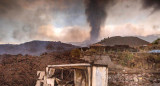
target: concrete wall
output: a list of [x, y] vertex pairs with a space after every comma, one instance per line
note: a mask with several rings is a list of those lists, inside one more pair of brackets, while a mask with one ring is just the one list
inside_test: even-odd
[[99, 67], [93, 66], [92, 73], [92, 86], [108, 86], [108, 68], [106, 67]]

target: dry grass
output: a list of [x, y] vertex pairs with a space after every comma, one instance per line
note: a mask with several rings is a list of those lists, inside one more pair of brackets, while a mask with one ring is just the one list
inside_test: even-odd
[[155, 54], [143, 53], [133, 53], [129, 52], [125, 51], [127, 52], [122, 52], [112, 53], [114, 52], [110, 53], [109, 54], [112, 60], [113, 61], [118, 64], [123, 65], [123, 66], [133, 68], [133, 67], [136, 68], [150, 69], [154, 68], [158, 68], [160, 63], [160, 55]]

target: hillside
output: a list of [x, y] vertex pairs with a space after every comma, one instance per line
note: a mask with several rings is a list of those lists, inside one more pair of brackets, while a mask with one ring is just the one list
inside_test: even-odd
[[160, 34], [152, 34], [154, 35], [141, 36], [135, 36], [141, 39], [145, 40], [149, 42], [152, 42], [159, 38], [160, 38]]
[[77, 63], [84, 63], [84, 61], [78, 59], [70, 58], [70, 52], [64, 52], [62, 53], [45, 53], [39, 56], [35, 56], [25, 55], [26, 56], [18, 55], [0, 55], [0, 58], [2, 58], [4, 57], [0, 63], [0, 86], [35, 86], [35, 85], [37, 78], [37, 71], [44, 71], [46, 66], [50, 64], [60, 64]]
[[156, 39], [155, 42], [154, 40], [152, 44], [160, 44], [160, 38]]
[[33, 55], [37, 56], [43, 53], [48, 52], [60, 52], [73, 49], [77, 47], [70, 44], [67, 44], [59, 42], [47, 41], [30, 41], [32, 42], [27, 42], [22, 44], [16, 45], [10, 44], [6, 44], [0, 45], [0, 55], [7, 54], [15, 55], [20, 54], [24, 55], [28, 54], [29, 55]]
[[105, 38], [99, 42], [97, 43], [102, 44], [108, 46], [121, 45], [126, 45], [133, 46], [137, 46], [146, 45], [150, 43], [137, 37], [127, 36], [129, 37], [114, 36], [116, 37]]

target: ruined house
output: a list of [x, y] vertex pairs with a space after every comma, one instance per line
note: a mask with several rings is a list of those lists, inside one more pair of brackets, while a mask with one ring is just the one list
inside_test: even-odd
[[97, 44], [93, 44], [89, 46], [91, 47], [89, 48], [94, 49], [100, 52], [104, 52], [105, 50], [105, 46], [101, 44], [95, 43]]
[[81, 63], [77, 64], [68, 64], [52, 65], [48, 65], [45, 72], [43, 71], [38, 71], [37, 74], [39, 77], [36, 83], [36, 86], [108, 86], [108, 69], [107, 65], [94, 64], [86, 63]]

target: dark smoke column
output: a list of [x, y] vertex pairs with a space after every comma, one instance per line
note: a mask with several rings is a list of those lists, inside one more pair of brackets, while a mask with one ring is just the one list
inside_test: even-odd
[[101, 25], [105, 22], [105, 19], [107, 15], [105, 9], [108, 2], [108, 0], [85, 0], [85, 8], [86, 6], [85, 12], [87, 16], [87, 20], [89, 23], [91, 28], [90, 37], [90, 41], [92, 42], [96, 42], [98, 39]]
[[160, 0], [143, 0], [143, 7], [144, 9], [151, 8], [151, 7], [155, 9], [153, 10], [156, 11], [160, 10]]

